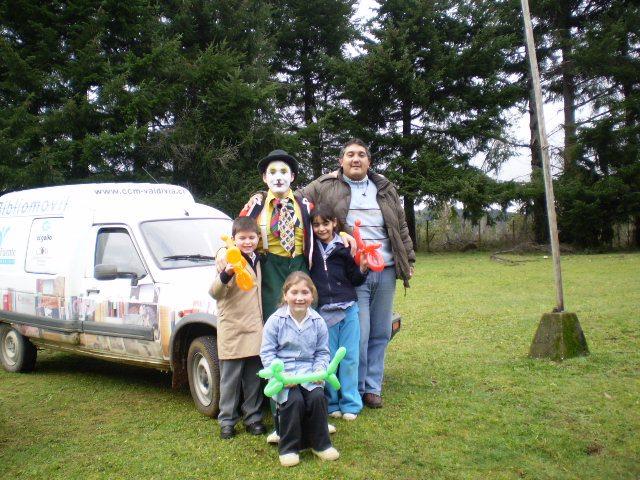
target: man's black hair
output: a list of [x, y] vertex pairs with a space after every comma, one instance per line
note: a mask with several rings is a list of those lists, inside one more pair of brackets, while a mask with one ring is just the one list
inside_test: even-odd
[[358, 138], [352, 138], [345, 143], [341, 150], [339, 158], [343, 158], [348, 147], [352, 145], [358, 145], [364, 148], [369, 161], [371, 161], [371, 154], [369, 149], [366, 143], [360, 139]]

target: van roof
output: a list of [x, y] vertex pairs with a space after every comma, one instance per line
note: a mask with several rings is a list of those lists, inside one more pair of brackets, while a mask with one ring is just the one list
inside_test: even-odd
[[0, 217], [22, 216], [59, 215], [72, 210], [101, 210], [125, 205], [129, 209], [141, 209], [156, 208], [159, 203], [165, 204], [169, 203], [174, 206], [195, 207], [196, 203], [189, 191], [183, 187], [169, 184], [135, 183], [92, 183], [90, 184], [63, 185], [11, 192], [0, 197]]

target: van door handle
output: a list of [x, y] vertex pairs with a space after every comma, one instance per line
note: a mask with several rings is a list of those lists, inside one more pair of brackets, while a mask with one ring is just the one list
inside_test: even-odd
[[100, 291], [99, 289], [87, 289], [87, 294], [89, 295], [93, 293], [97, 294], [101, 292]]

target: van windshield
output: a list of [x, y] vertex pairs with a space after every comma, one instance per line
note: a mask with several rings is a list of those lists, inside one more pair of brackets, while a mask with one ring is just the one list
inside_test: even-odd
[[159, 267], [163, 269], [170, 269], [200, 266], [209, 266], [214, 263], [215, 253], [223, 244], [220, 235], [229, 234], [231, 227], [231, 221], [227, 219], [175, 219], [171, 220], [151, 221], [141, 223], [141, 230], [155, 260]]

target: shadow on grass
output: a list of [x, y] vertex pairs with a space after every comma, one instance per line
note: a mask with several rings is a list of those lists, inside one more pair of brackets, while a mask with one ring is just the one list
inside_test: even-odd
[[185, 397], [189, 396], [188, 389], [172, 390], [171, 385], [171, 374], [159, 370], [123, 364], [86, 356], [55, 352], [44, 352], [39, 352], [34, 375], [43, 376], [54, 375], [58, 377], [70, 375], [78, 375], [91, 382], [95, 382], [101, 385], [109, 385], [117, 388], [125, 386], [137, 388], [154, 389], [175, 393]]

